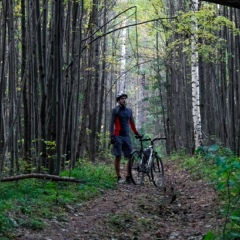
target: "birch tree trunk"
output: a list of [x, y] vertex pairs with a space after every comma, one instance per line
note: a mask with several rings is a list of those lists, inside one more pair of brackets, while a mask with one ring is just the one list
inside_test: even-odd
[[[191, 40], [191, 52], [192, 50], [191, 59], [191, 66], [192, 86], [192, 113], [194, 129], [194, 135], [195, 149], [197, 149], [201, 144], [202, 135], [201, 126], [200, 103], [199, 78], [199, 72], [198, 51], [197, 46], [198, 42], [197, 29], [198, 29], [197, 22], [196, 18], [194, 16], [192, 17], [194, 30], [195, 34], [192, 35]], [[198, 0], [192, 0], [192, 7], [193, 11], [197, 11], [198, 9]]]

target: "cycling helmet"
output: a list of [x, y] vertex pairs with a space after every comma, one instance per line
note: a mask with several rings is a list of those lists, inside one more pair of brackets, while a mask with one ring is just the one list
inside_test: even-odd
[[123, 93], [119, 93], [116, 98], [117, 103], [121, 97], [125, 97], [128, 98], [127, 94]]

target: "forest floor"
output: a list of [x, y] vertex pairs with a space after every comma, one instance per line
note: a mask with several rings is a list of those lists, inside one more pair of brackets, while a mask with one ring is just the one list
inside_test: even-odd
[[129, 239], [140, 240], [152, 239], [157, 240], [201, 240], [207, 232], [218, 229], [222, 225], [222, 221], [219, 215], [219, 206], [216, 193], [211, 185], [198, 177], [191, 176], [187, 171], [180, 169], [172, 162], [165, 163], [166, 187], [160, 191], [154, 187], [152, 183], [145, 183], [144, 186], [139, 186], [123, 184], [118, 184], [115, 189], [103, 191], [101, 196], [76, 206], [68, 206], [66, 210], [67, 214], [65, 219], [61, 221], [55, 219], [49, 220], [46, 228], [41, 231], [37, 231], [22, 229], [16, 235], [16, 239], [23, 240], [98, 240], [102, 239], [121, 240], [125, 240]]

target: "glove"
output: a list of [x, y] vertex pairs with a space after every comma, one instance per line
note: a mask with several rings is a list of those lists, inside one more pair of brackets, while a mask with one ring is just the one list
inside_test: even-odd
[[135, 135], [135, 138], [139, 139], [143, 138], [143, 135], [142, 135], [138, 133], [138, 134]]
[[112, 134], [110, 142], [111, 144], [115, 144], [116, 142], [115, 136], [113, 135]]

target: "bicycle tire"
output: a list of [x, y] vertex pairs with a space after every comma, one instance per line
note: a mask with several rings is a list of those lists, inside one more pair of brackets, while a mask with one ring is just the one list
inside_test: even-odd
[[151, 174], [153, 181], [154, 185], [158, 188], [161, 188], [164, 184], [164, 169], [163, 164], [161, 159], [158, 155], [154, 155], [153, 158], [151, 165]]
[[142, 170], [142, 156], [141, 152], [136, 150], [137, 151], [134, 151], [131, 157], [130, 164], [129, 163], [131, 177], [132, 181], [135, 185], [141, 185], [144, 179], [144, 172]]

